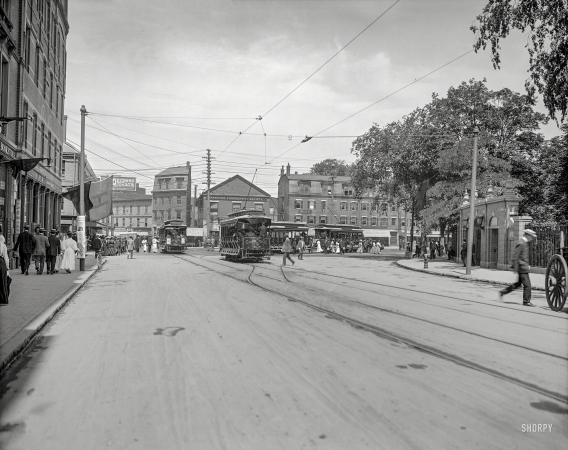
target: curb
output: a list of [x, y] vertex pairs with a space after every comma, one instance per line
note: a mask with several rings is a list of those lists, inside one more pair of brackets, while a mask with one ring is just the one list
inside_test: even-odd
[[[405, 269], [414, 271], [421, 272], [433, 275], [442, 276], [460, 279], [471, 281], [482, 282], [495, 285], [500, 285], [507, 286], [511, 284], [508, 282], [504, 282], [500, 281], [483, 279], [464, 275], [453, 274], [434, 272], [427, 269], [423, 269], [410, 267], [400, 263], [399, 261], [396, 261], [396, 264], [400, 267]], [[532, 286], [532, 290], [541, 291], [545, 292], [547, 290], [545, 288], [538, 286]]]
[[[42, 317], [43, 313], [29, 323], [31, 324], [39, 320], [38, 324], [34, 324], [34, 329], [29, 332], [28, 336], [13, 349], [0, 363], [0, 378], [2, 376], [34, 340], [44, 327], [56, 316], [59, 311], [67, 305], [70, 301], [79, 291], [99, 270], [96, 264], [94, 269], [79, 283], [73, 285], [45, 311], [49, 311], [46, 317]], [[104, 258], [102, 263], [103, 267], [107, 260]]]

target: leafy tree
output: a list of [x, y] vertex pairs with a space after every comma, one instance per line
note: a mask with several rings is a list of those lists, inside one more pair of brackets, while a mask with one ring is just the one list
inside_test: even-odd
[[313, 175], [336, 176], [350, 176], [350, 166], [342, 160], [334, 159], [330, 159], [326, 159], [318, 163], [314, 164], [310, 170], [309, 174]]
[[566, 0], [489, 0], [482, 12], [477, 18], [478, 23], [471, 26], [471, 30], [477, 35], [474, 47], [476, 52], [481, 48], [485, 49], [487, 45], [491, 45], [493, 68], [500, 69], [500, 40], [506, 37], [513, 28], [523, 32], [528, 29], [529, 33], [526, 47], [529, 54], [529, 78], [524, 85], [530, 98], [533, 99], [536, 90], [543, 95], [544, 103], [552, 118], [556, 120], [556, 113], [560, 112], [562, 123], [566, 116], [568, 104], [568, 6]]

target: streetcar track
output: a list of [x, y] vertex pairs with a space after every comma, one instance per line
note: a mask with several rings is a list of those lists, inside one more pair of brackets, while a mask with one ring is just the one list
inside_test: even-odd
[[[253, 286], [265, 291], [272, 293], [303, 305], [313, 310], [326, 314], [332, 318], [345, 322], [357, 328], [371, 332], [378, 336], [404, 344], [411, 348], [427, 353], [460, 366], [468, 368], [491, 376], [498, 379], [502, 380], [563, 403], [568, 404], [568, 395], [566, 395], [548, 390], [536, 385], [505, 374], [498, 371], [467, 360], [451, 354], [417, 342], [411, 339], [402, 337], [373, 325], [358, 320], [321, 307], [316, 306], [298, 298], [287, 295], [260, 285], [254, 282], [251, 278], [257, 266], [250, 264], [246, 264], [252, 268], [246, 277], [246, 281]], [[236, 277], [236, 276], [218, 271], [217, 273], [234, 279], [240, 281], [244, 281]], [[192, 261], [179, 257], [177, 257], [187, 262], [202, 267], [207, 267]], [[224, 267], [229, 267], [227, 265], [216, 263]], [[537, 352], [543, 354], [548, 355], [547, 353], [541, 352]], [[282, 267], [281, 272], [284, 274]]]

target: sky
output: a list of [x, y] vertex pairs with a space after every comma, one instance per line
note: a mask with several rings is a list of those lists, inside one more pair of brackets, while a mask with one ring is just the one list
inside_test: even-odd
[[[490, 51], [471, 52], [475, 38], [470, 28], [488, 0], [84, 0], [69, 1], [69, 34], [67, 40], [67, 74], [65, 112], [68, 116], [67, 141], [80, 144], [80, 107], [86, 105], [86, 149], [88, 160], [98, 176], [111, 174], [136, 177], [141, 186], [151, 190], [154, 175], [169, 166], [192, 164], [192, 184], [198, 184], [198, 195], [205, 187], [205, 149], [211, 149], [213, 186], [238, 173], [275, 197], [281, 166], [290, 163], [292, 172], [305, 173], [316, 163], [330, 157], [353, 163], [351, 145], [356, 137], [368, 131], [374, 123], [384, 126], [429, 103], [434, 92], [444, 97], [448, 89], [470, 79], [485, 79], [490, 90], [506, 88], [523, 93], [528, 67], [527, 36], [515, 31], [502, 42], [501, 70], [493, 69]], [[540, 129], [548, 139], [561, 133], [553, 121]], [[545, 113], [541, 98], [535, 109]], [[317, 135], [303, 144], [302, 138]]]

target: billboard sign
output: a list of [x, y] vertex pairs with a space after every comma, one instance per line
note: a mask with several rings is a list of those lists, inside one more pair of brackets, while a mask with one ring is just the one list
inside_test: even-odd
[[113, 191], [136, 191], [136, 177], [127, 177], [113, 176]]

